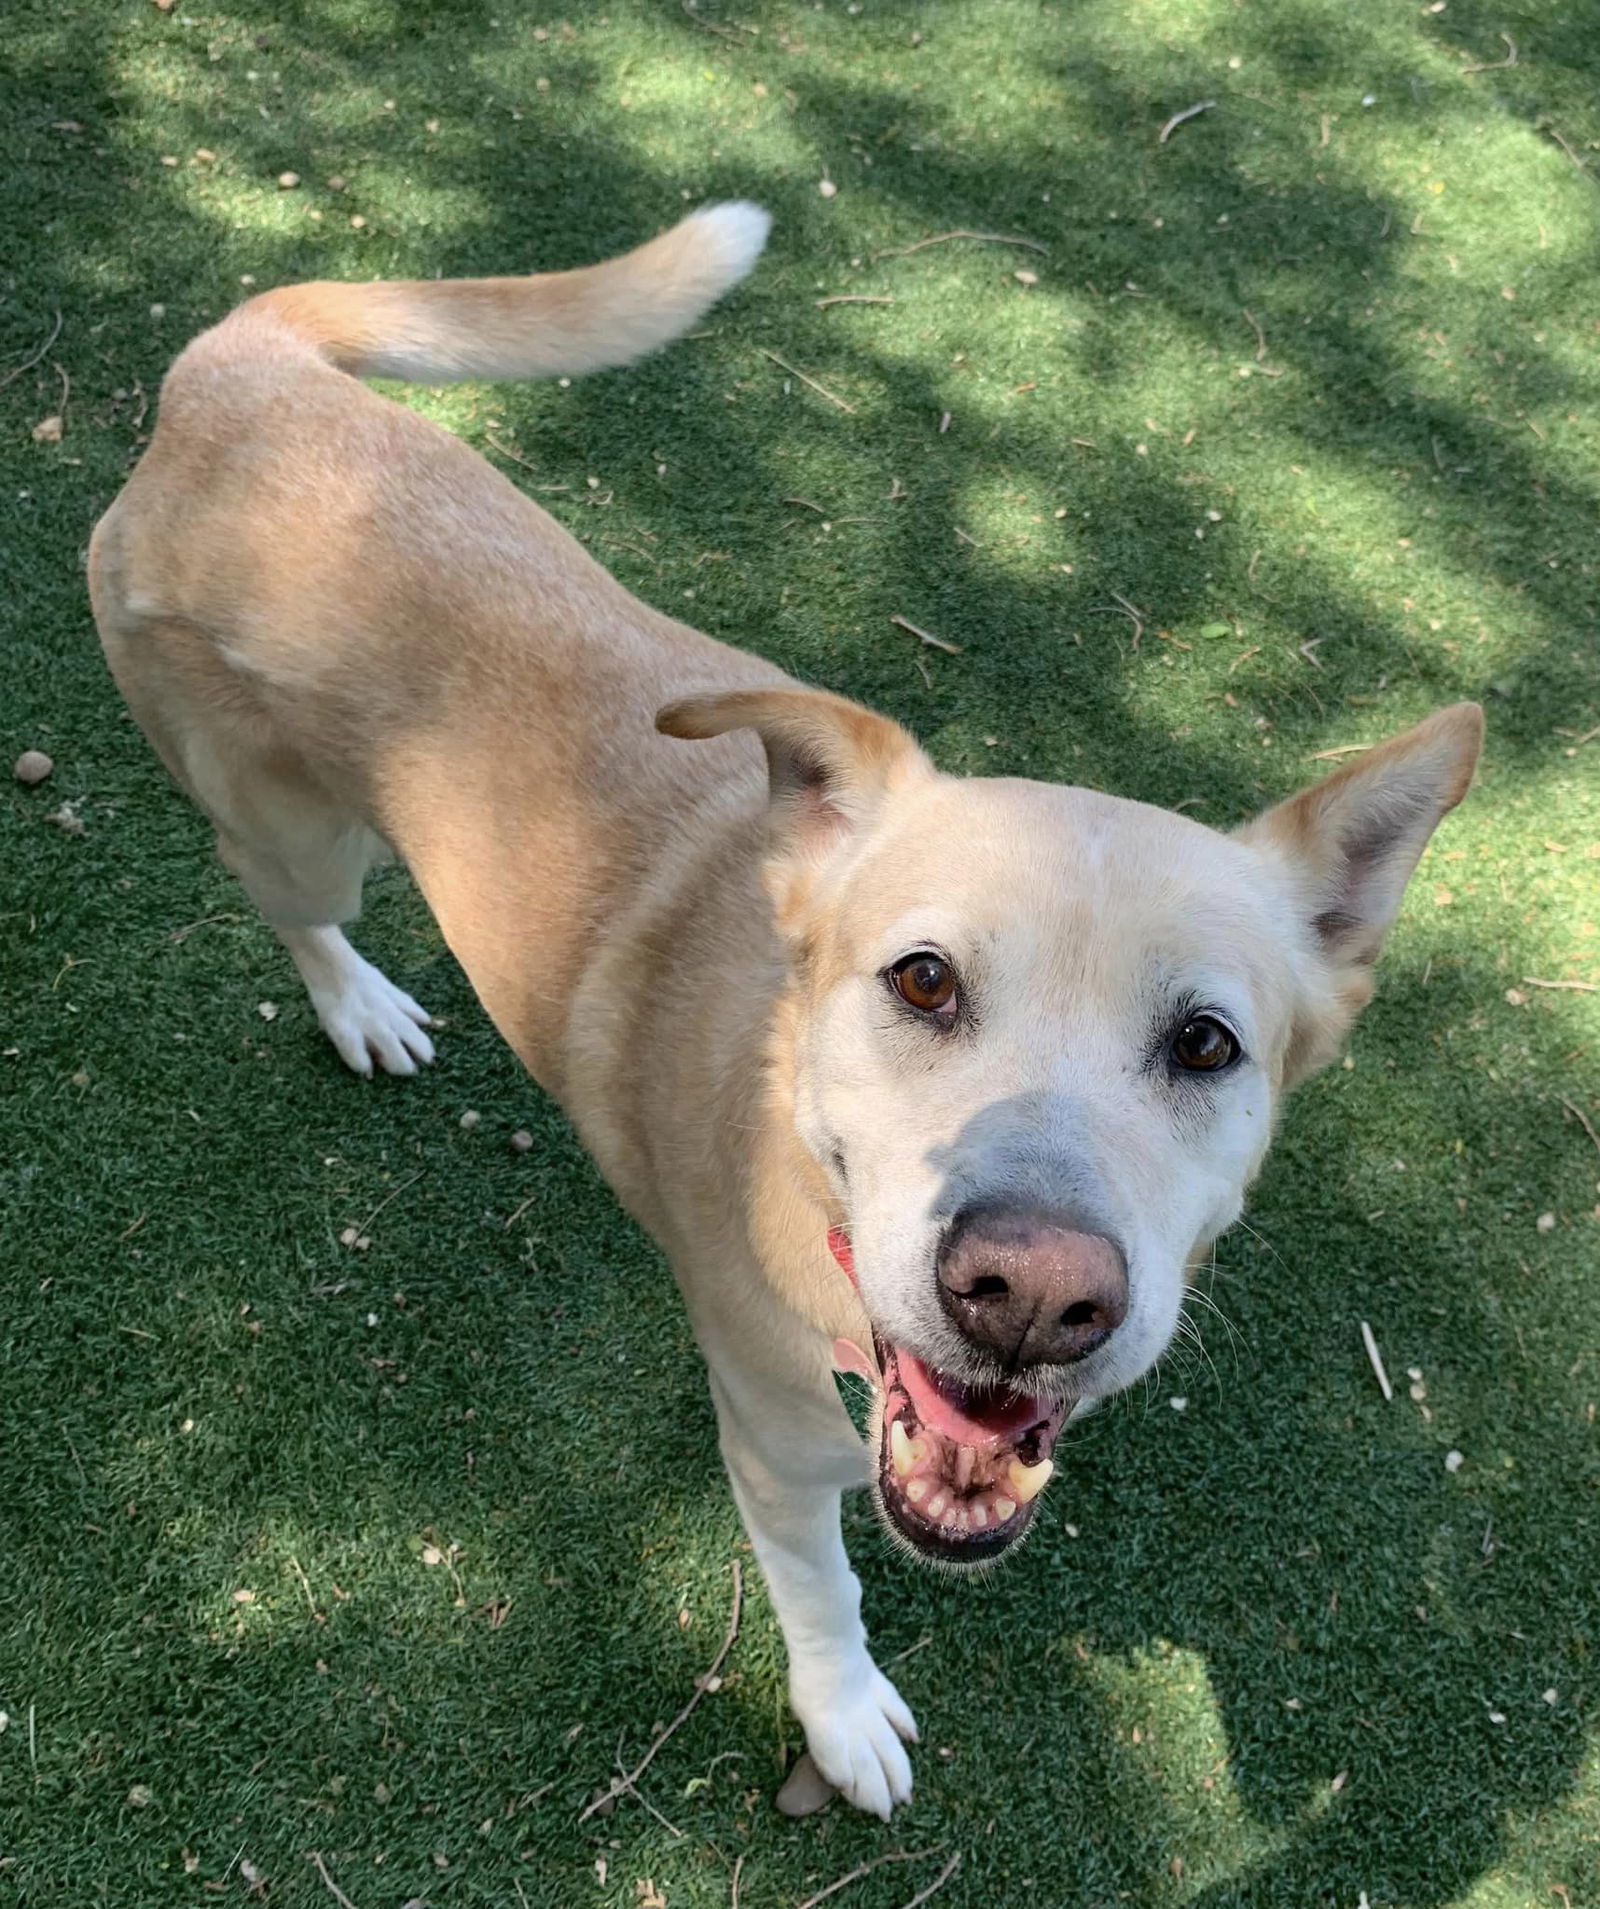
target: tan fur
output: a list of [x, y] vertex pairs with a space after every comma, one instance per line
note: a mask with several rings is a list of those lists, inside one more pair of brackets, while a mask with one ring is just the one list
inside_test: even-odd
[[[714, 208], [609, 265], [553, 277], [454, 284], [296, 286], [253, 300], [187, 349], [169, 375], [151, 448], [94, 535], [89, 574], [96, 616], [114, 677], [168, 767], [215, 822], [220, 850], [295, 954], [328, 1031], [355, 1065], [425, 1060], [417, 1010], [342, 942], [367, 866], [390, 847], [404, 859], [496, 1027], [571, 1115], [621, 1198], [669, 1254], [710, 1365], [730, 1474], [791, 1649], [791, 1690], [819, 1765], [853, 1800], [882, 1814], [909, 1791], [909, 1713], [866, 1656], [855, 1585], [838, 1542], [837, 1492], [868, 1470], [830, 1379], [833, 1339], [904, 1338], [957, 1365], [922, 1290], [952, 1186], [1067, 1186], [1154, 1234], [1132, 1254], [1135, 1306], [1107, 1361], [1049, 1383], [1080, 1403], [1137, 1377], [1170, 1337], [1188, 1258], [1230, 1221], [1265, 1152], [1281, 1089], [1329, 1056], [1370, 988], [1371, 959], [1429, 831], [1467, 785], [1482, 723], [1474, 710], [1447, 711], [1231, 839], [1134, 803], [1031, 783], [944, 778], [896, 725], [705, 637], [633, 599], [552, 520], [461, 443], [346, 374], [523, 375], [620, 363], [675, 336], [750, 265], [766, 228], [753, 208]], [[1178, 983], [1229, 990], [1256, 1049], [1248, 1078], [1200, 1115], [1137, 1059]], [[924, 939], [958, 945], [983, 1011], [967, 1045], [936, 1047], [894, 1015], [880, 972]], [[851, 1227], [862, 1299], [834, 1267], [824, 1236]]]

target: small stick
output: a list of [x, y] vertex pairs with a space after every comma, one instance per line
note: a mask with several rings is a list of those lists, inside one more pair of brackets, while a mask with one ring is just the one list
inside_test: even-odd
[[1143, 615], [1119, 592], [1113, 590], [1109, 593], [1116, 601], [1116, 606], [1092, 606], [1086, 614], [1121, 614], [1126, 616], [1134, 623], [1134, 634], [1132, 640], [1132, 648], [1137, 653], [1139, 649], [1144, 627]]
[[781, 501], [787, 505], [797, 505], [811, 510], [824, 517], [830, 515], [825, 508], [809, 500], [796, 496], [786, 496]]
[[892, 1852], [859, 1865], [822, 1890], [796, 1905], [796, 1909], [813, 1909], [845, 1888], [880, 1868], [893, 1863], [927, 1860], [939, 1852], [929, 1849], [915, 1852]]
[[710, 22], [699, 17], [692, 0], [681, 0], [683, 10], [693, 23], [710, 33], [717, 35], [740, 45], [744, 44], [740, 39], [738, 33], [722, 25]]
[[736, 1858], [732, 1879], [730, 1899], [730, 1909], [739, 1909], [740, 1899], [740, 1880], [745, 1858], [743, 1853]]
[[955, 536], [961, 541], [976, 549], [983, 549], [982, 544], [959, 526], [955, 526], [954, 531]]
[[1158, 136], [1158, 145], [1164, 145], [1179, 125], [1215, 107], [1217, 102], [1213, 100], [1205, 100], [1172, 116], [1161, 129]]
[[1523, 984], [1545, 989], [1574, 991], [1590, 993], [1600, 993], [1600, 985], [1577, 980], [1551, 980], [1525, 976], [1522, 979]]
[[1373, 745], [1366, 744], [1352, 744], [1337, 746], [1314, 754], [1307, 760], [1316, 761], [1324, 761], [1337, 759], [1346, 755], [1366, 751]]
[[921, 628], [899, 614], [893, 614], [890, 618], [891, 623], [915, 635], [925, 644], [948, 654], [959, 655], [963, 653], [961, 646], [939, 637]]
[[1236, 668], [1253, 656], [1260, 653], [1262, 645], [1254, 645], [1241, 652], [1230, 663], [1227, 674], [1231, 676]]
[[1257, 339], [1256, 362], [1264, 362], [1266, 356], [1267, 346], [1263, 329], [1252, 313], [1247, 309], [1241, 308], [1244, 317], [1254, 331]]
[[356, 1229], [358, 1235], [365, 1235], [376, 1217], [403, 1192], [425, 1176], [426, 1169], [422, 1169], [392, 1191]]
[[1600, 187], [1600, 180], [1597, 180], [1585, 162], [1571, 144], [1552, 123], [1541, 120], [1538, 124], [1539, 129], [1545, 131], [1559, 144], [1582, 174], [1593, 183]]
[[1600, 1135], [1583, 1111], [1573, 1102], [1562, 1097], [1561, 1104], [1578, 1120], [1598, 1151], [1600, 1151]]
[[320, 1852], [309, 1852], [309, 1859], [315, 1867], [322, 1881], [344, 1909], [357, 1909], [352, 1901], [332, 1879]]
[[306, 1575], [297, 1558], [291, 1554], [289, 1561], [299, 1580], [314, 1621], [318, 1616], [315, 1601]]
[[53, 367], [62, 381], [62, 394], [57, 414], [64, 428], [70, 398], [71, 384], [70, 378], [64, 367], [57, 361], [52, 360]]
[[192, 933], [205, 926], [228, 922], [236, 922], [244, 919], [241, 915], [234, 913], [223, 913], [195, 921], [170, 934], [168, 940], [175, 945], [180, 945]]
[[1364, 1319], [1360, 1321], [1360, 1331], [1366, 1352], [1386, 1402], [1392, 1402], [1394, 1394], [1392, 1386], [1370, 1325]]
[[854, 415], [854, 407], [828, 389], [815, 379], [787, 362], [777, 354], [763, 347], [757, 347], [760, 353], [801, 380], [843, 411]]
[[996, 234], [967, 229], [957, 229], [928, 237], [903, 248], [893, 248], [873, 254], [874, 261], [884, 258], [910, 255], [928, 247], [958, 240], [1020, 246], [1048, 256], [1049, 247], [1026, 236]]
[[[634, 1784], [624, 1778], [624, 1793], [632, 1795], [674, 1838], [683, 1839], [684, 1832], [665, 1818]], [[620, 1772], [622, 1766], [618, 1758], [618, 1767]]]
[[51, 349], [60, 333], [63, 321], [61, 311], [55, 314], [54, 325], [48, 337], [33, 355], [0, 379], [0, 391], [41, 361]]
[[832, 295], [815, 301], [816, 308], [821, 309], [843, 304], [853, 304], [892, 305], [895, 301], [892, 296], [868, 295]]
[[[503, 444], [490, 432], [486, 430], [484, 434], [486, 441], [501, 455], [525, 469], [538, 474], [536, 467], [527, 460]], [[546, 487], [553, 489], [566, 489], [571, 487], [565, 485]]]
[[884, 1667], [886, 1669], [901, 1662], [925, 1648], [933, 1642], [933, 1633], [929, 1632], [924, 1634], [919, 1640], [888, 1659]]
[[1515, 66], [1518, 62], [1518, 50], [1516, 44], [1510, 35], [1502, 31], [1499, 36], [1509, 48], [1509, 56], [1495, 62], [1470, 65], [1459, 69], [1462, 74], [1472, 74], [1490, 70], [1499, 70]]
[[535, 1195], [525, 1200], [519, 1206], [507, 1219], [504, 1223], [503, 1230], [508, 1230], [535, 1201], [539, 1196]]
[[580, 1814], [578, 1823], [585, 1822], [605, 1804], [633, 1786], [661, 1749], [693, 1712], [709, 1686], [715, 1679], [737, 1636], [742, 1608], [742, 1578], [740, 1562], [736, 1559], [732, 1563], [733, 1585], [732, 1609], [727, 1634], [710, 1668], [697, 1682], [693, 1694], [668, 1727], [658, 1736], [633, 1770], [618, 1778], [613, 1778], [608, 1788], [590, 1802]]
[[902, 1909], [919, 1909], [919, 1905], [926, 1903], [952, 1876], [962, 1860], [961, 1854], [958, 1850], [951, 1857], [941, 1872], [930, 1885], [919, 1892], [904, 1905]]

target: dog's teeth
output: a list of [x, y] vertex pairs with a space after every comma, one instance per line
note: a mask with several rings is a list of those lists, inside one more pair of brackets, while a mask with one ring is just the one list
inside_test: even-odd
[[1025, 1504], [1031, 1502], [1046, 1485], [1054, 1471], [1053, 1461], [1046, 1458], [1031, 1466], [1026, 1465], [1019, 1459], [1013, 1458], [1008, 1467], [1007, 1478], [1019, 1501]]
[[896, 1476], [902, 1479], [907, 1478], [914, 1468], [917, 1456], [913, 1442], [901, 1420], [897, 1419], [890, 1426], [890, 1448], [892, 1465]]
[[1015, 1513], [1017, 1506], [1013, 1501], [1003, 1496], [997, 1496], [993, 1502], [993, 1510], [997, 1522], [1003, 1523]]
[[919, 1504], [927, 1494], [930, 1488], [930, 1481], [924, 1477], [915, 1477], [910, 1479], [904, 1487], [905, 1495], [912, 1504]]
[[983, 1530], [987, 1526], [989, 1515], [988, 1508], [985, 1500], [981, 1497], [971, 1503], [970, 1512], [971, 1527], [978, 1530]]
[[927, 1502], [926, 1511], [929, 1518], [939, 1520], [950, 1501], [950, 1494], [941, 1486]]
[[953, 1503], [945, 1509], [941, 1516], [941, 1523], [950, 1529], [965, 1525], [964, 1515]]

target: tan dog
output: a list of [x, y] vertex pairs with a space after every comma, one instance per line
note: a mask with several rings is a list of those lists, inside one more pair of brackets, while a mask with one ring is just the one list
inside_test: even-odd
[[[92, 542], [93, 604], [113, 675], [168, 767], [215, 823], [219, 848], [298, 963], [326, 1032], [352, 1068], [406, 1073], [432, 1055], [423, 1011], [352, 950], [338, 926], [357, 915], [364, 872], [386, 846], [404, 858], [489, 1014], [537, 1079], [562, 1102], [625, 1203], [669, 1255], [709, 1364], [727, 1468], [789, 1648], [792, 1699], [817, 1767], [857, 1805], [883, 1815], [910, 1792], [911, 1715], [869, 1657], [838, 1515], [841, 1489], [870, 1480], [886, 1523], [912, 1550], [954, 1565], [996, 1556], [1027, 1527], [1067, 1416], [1146, 1373], [1175, 1332], [1190, 1264], [1237, 1217], [1286, 1089], [1328, 1061], [1371, 993], [1373, 960], [1430, 833], [1469, 785], [1483, 726], [1475, 705], [1450, 708], [1229, 837], [1166, 812], [1075, 788], [943, 776], [897, 725], [696, 633], [634, 600], [545, 514], [458, 441], [355, 380], [523, 377], [619, 364], [672, 339], [753, 265], [768, 225], [756, 207], [703, 210], [632, 255], [586, 271], [517, 280], [294, 287], [253, 299], [185, 350], [166, 382], [154, 442]], [[878, 1398], [870, 1458], [836, 1395], [836, 1365], [869, 1373]]]

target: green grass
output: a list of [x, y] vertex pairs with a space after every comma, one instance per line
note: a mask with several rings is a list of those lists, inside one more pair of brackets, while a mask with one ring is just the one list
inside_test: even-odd
[[[0, 377], [61, 332], [5, 389], [0, 752], [50, 751], [45, 787], [0, 786], [0, 1901], [72, 1909], [225, 1901], [331, 1906], [310, 1850], [359, 1909], [495, 1905], [715, 1905], [779, 1909], [884, 1850], [961, 1851], [948, 1907], [1543, 1905], [1600, 1901], [1599, 1528], [1600, 1156], [1564, 1102], [1600, 1125], [1600, 1000], [1520, 978], [1600, 981], [1600, 702], [1599, 33], [1582, 3], [1346, 0], [936, 3], [617, 0], [548, 13], [519, 1], [10, 1], [0, 86], [8, 239], [0, 275]], [[936, 1582], [889, 1555], [859, 1505], [847, 1519], [881, 1656], [924, 1721], [915, 1804], [889, 1831], [840, 1809], [790, 1825], [769, 1804], [795, 1739], [769, 1605], [754, 1583], [727, 1681], [655, 1760], [644, 1790], [682, 1838], [631, 1804], [579, 1828], [581, 1804], [678, 1709], [721, 1638], [741, 1533], [721, 1479], [700, 1369], [665, 1268], [491, 1032], [403, 877], [375, 883], [361, 944], [449, 1022], [426, 1079], [363, 1086], [340, 1071], [289, 971], [122, 709], [100, 665], [81, 578], [86, 535], [138, 452], [163, 366], [253, 281], [570, 265], [636, 242], [691, 202], [737, 193], [776, 212], [770, 256], [700, 334], [640, 368], [578, 384], [407, 395], [487, 450], [645, 598], [904, 719], [948, 767], [1090, 781], [1228, 823], [1320, 771], [1310, 758], [1475, 695], [1491, 717], [1482, 781], [1423, 865], [1348, 1064], [1301, 1092], [1243, 1229], [1222, 1245], [1207, 1347], [1071, 1437], [1037, 1542], [991, 1580]], [[937, 1872], [934, 1859], [855, 1884], [843, 1909], [894, 1909]], [[885, 255], [951, 227], [1029, 236], [1043, 249], [961, 242]], [[1370, 1319], [1401, 1392], [1385, 1406], [1361, 1350]], [[31, 440], [71, 379], [61, 442]], [[826, 384], [848, 412], [779, 370], [764, 347]], [[920, 649], [895, 613], [962, 647]]]

